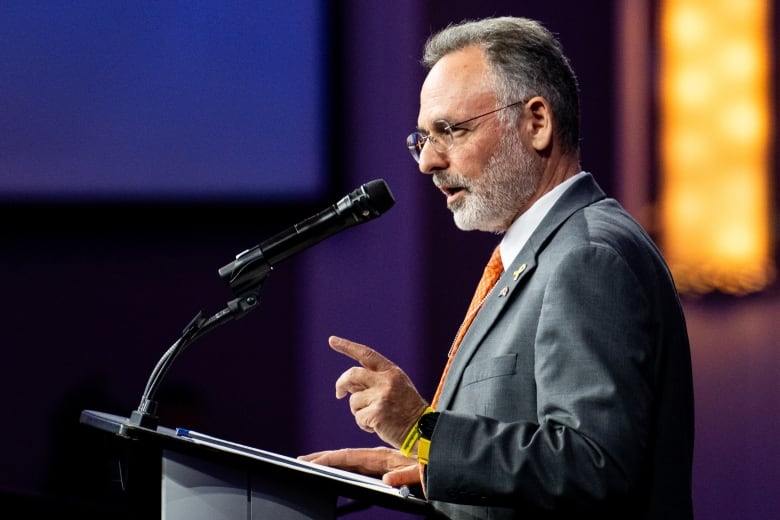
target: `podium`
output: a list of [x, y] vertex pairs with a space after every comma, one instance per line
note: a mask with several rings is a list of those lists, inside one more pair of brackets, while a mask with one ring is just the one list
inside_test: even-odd
[[340, 498], [345, 498], [361, 504], [414, 514], [426, 519], [432, 513], [426, 501], [411, 494], [405, 488], [399, 489], [384, 484], [381, 480], [315, 464], [181, 428], [173, 429], [161, 426], [153, 429], [133, 424], [125, 417], [92, 410], [82, 410], [80, 423], [105, 432], [117, 441], [125, 456], [120, 478], [130, 492], [133, 511], [138, 518], [159, 518], [163, 520], [250, 520], [268, 519], [281, 520], [330, 519], [339, 517], [345, 510], [337, 505]]

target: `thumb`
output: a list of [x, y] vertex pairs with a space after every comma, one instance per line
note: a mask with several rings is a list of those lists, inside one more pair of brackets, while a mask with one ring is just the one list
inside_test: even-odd
[[409, 486], [421, 484], [420, 465], [416, 463], [385, 473], [382, 477], [384, 483], [394, 487]]

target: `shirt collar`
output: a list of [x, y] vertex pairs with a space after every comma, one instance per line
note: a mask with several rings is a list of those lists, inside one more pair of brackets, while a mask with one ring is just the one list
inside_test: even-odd
[[578, 179], [586, 175], [586, 171], [582, 171], [559, 184], [540, 198], [511, 224], [501, 241], [500, 248], [502, 261], [505, 271], [511, 266], [515, 258], [535, 230], [555, 203], [570, 186]]

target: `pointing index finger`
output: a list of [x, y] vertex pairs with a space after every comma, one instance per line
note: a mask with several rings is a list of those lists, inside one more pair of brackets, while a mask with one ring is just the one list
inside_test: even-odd
[[383, 371], [391, 368], [394, 364], [375, 350], [367, 346], [336, 336], [329, 336], [328, 343], [332, 349], [349, 357], [360, 363], [365, 368], [375, 371]]

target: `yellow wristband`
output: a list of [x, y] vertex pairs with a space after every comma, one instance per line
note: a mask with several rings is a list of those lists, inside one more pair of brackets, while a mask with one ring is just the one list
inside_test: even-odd
[[417, 454], [418, 462], [422, 464], [427, 464], [429, 455], [430, 447], [430, 440], [424, 438], [420, 438], [417, 449]]
[[[419, 418], [412, 427], [406, 436], [400, 448], [401, 453], [405, 456], [410, 456], [413, 448], [415, 444], [420, 438], [420, 433], [418, 428], [419, 422]], [[420, 418], [425, 415], [434, 411], [434, 409], [428, 406], [421, 415]], [[427, 452], [426, 457], [427, 459]]]

